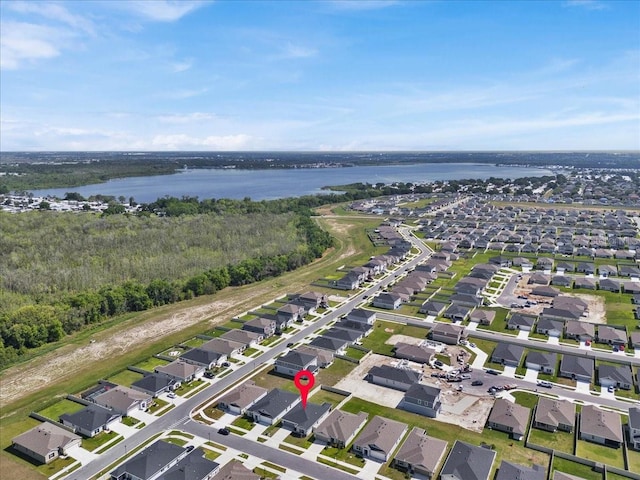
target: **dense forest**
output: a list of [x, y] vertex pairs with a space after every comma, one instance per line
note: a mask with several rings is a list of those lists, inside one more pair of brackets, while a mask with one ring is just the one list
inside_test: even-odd
[[544, 167], [553, 165], [566, 167], [640, 169], [640, 154], [636, 152], [410, 152], [202, 152], [39, 152], [0, 152], [0, 193], [19, 192], [38, 189], [70, 187], [103, 182], [117, 178], [171, 174], [184, 167], [193, 168], [277, 169], [298, 168], [340, 168], [370, 165], [437, 163], [468, 163], [533, 166]]
[[311, 262], [332, 245], [332, 238], [312, 220], [307, 205], [296, 206], [295, 201], [255, 204], [248, 201], [217, 201], [215, 212], [210, 208], [199, 208], [200, 202], [194, 199], [164, 199], [148, 207], [138, 216], [126, 215], [62, 214], [45, 211], [13, 215], [0, 213], [0, 307], [0, 367], [12, 363], [28, 350], [60, 339], [87, 326], [126, 312], [139, 311], [205, 294], [211, 294], [228, 286], [237, 286], [276, 276]]

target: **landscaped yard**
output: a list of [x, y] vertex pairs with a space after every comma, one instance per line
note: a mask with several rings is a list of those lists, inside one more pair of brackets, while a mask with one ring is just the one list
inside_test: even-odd
[[159, 398], [155, 398], [153, 401], [153, 405], [148, 409], [148, 413], [153, 414], [154, 414], [168, 405], [168, 402]]
[[564, 431], [550, 432], [545, 431], [535, 428], [531, 428], [529, 439], [531, 443], [561, 451], [566, 453], [573, 454], [574, 437], [574, 433], [562, 432]]
[[182, 396], [186, 396], [185, 395], [206, 383], [203, 379], [198, 379], [188, 383], [184, 383], [180, 385], [180, 387], [175, 390], [175, 394]]
[[596, 472], [589, 467], [589, 466], [577, 463], [554, 456], [554, 460], [552, 470], [552, 475], [556, 470], [562, 472], [571, 474], [585, 479], [586, 480], [602, 480], [602, 473]]
[[67, 399], [63, 399], [40, 411], [38, 413], [54, 421], [58, 421], [60, 416], [65, 413], [70, 414], [77, 412], [86, 407], [81, 404]]
[[376, 321], [373, 331], [362, 341], [362, 345], [376, 353], [389, 356], [393, 356], [393, 345], [384, 343], [393, 335], [400, 334], [422, 339], [426, 338], [429, 329], [412, 326], [399, 324], [391, 322]]
[[622, 448], [617, 449], [581, 440], [578, 440], [576, 446], [576, 454], [577, 456], [605, 464], [615, 466], [620, 468], [624, 468], [624, 462]]
[[132, 383], [143, 378], [142, 374], [135, 372], [131, 370], [125, 369], [114, 375], [108, 378], [107, 377], [107, 381], [119, 385], [123, 386], [130, 387]]
[[628, 468], [631, 471], [636, 472], [640, 472], [640, 452], [629, 449], [627, 449], [627, 454], [629, 463]]
[[151, 372], [153, 372], [156, 367], [166, 365], [171, 362], [155, 357], [151, 357], [143, 361], [136, 364], [135, 367]]
[[120, 435], [113, 431], [107, 432], [104, 431], [91, 438], [82, 438], [82, 447], [89, 451], [93, 451]]
[[255, 427], [255, 423], [247, 418], [243, 416], [240, 416], [234, 420], [231, 424], [232, 425], [243, 429], [249, 431]]
[[348, 347], [346, 350], [346, 356], [350, 357], [351, 358], [359, 360], [363, 358], [367, 353], [367, 352], [351, 347]]
[[301, 448], [306, 450], [313, 444], [314, 436], [315, 435], [311, 435], [307, 437], [297, 437], [290, 433], [283, 441], [287, 443]]
[[192, 338], [180, 344], [186, 346], [193, 348], [196, 348], [207, 342], [209, 340], [197, 337]]
[[534, 394], [526, 392], [518, 392], [520, 391], [510, 394], [516, 399], [516, 403], [529, 408], [532, 409], [537, 405], [538, 400], [538, 396]]
[[[259, 386], [270, 389], [277, 388], [299, 393], [298, 389], [295, 386], [293, 379], [277, 373], [276, 374], [273, 368], [267, 370], [262, 370], [250, 378]], [[316, 383], [319, 383], [317, 377], [316, 378]]]
[[332, 404], [335, 409], [336, 404], [337, 405], [347, 397], [326, 390], [318, 389], [316, 393], [315, 393], [309, 398], [309, 402], [320, 404], [327, 402]]
[[[342, 359], [336, 358], [332, 364], [328, 368], [322, 369], [320, 371], [316, 376], [316, 383], [320, 385], [325, 385], [332, 386], [336, 384], [351, 372], [357, 365], [353, 363]], [[291, 382], [295, 390], [295, 385]]]
[[243, 353], [243, 355], [249, 357], [260, 351], [258, 349], [252, 348], [247, 348]]

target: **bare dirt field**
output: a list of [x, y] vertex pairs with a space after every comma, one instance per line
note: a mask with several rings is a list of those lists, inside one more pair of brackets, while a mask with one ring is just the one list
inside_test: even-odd
[[[469, 430], [481, 432], [485, 424], [494, 401], [492, 397], [472, 395], [454, 390], [461, 383], [449, 383], [441, 379], [430, 377], [431, 368], [409, 361], [409, 367], [415, 370], [424, 369], [424, 376], [421, 382], [441, 389], [442, 410], [438, 417], [440, 421], [460, 426]], [[402, 399], [404, 392], [370, 383], [364, 379], [370, 368], [377, 365], [396, 365], [399, 361], [382, 355], [372, 354], [365, 359], [334, 387], [352, 392], [356, 397], [395, 409]]]

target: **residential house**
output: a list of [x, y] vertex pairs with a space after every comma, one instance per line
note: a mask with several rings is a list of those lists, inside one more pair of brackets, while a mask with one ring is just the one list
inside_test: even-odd
[[543, 316], [538, 321], [536, 325], [536, 332], [540, 334], [547, 335], [554, 338], [560, 338], [564, 329], [564, 323], [560, 320], [550, 318]]
[[227, 356], [224, 354], [200, 348], [194, 348], [180, 355], [180, 359], [188, 363], [209, 369], [222, 364], [227, 361]]
[[571, 339], [582, 341], [592, 341], [595, 337], [595, 328], [594, 324], [587, 322], [576, 320], [567, 320], [565, 324], [565, 337]]
[[81, 437], [71, 432], [66, 429], [49, 422], [44, 422], [11, 439], [12, 441], [12, 447], [17, 451], [31, 458], [39, 463], [47, 464], [53, 461], [59, 457], [67, 454], [68, 450], [81, 445]]
[[322, 368], [326, 368], [333, 363], [334, 358], [334, 354], [330, 351], [322, 349], [311, 347], [307, 345], [303, 344], [295, 348], [295, 351], [304, 354], [315, 356], [317, 360], [318, 367]]
[[312, 431], [312, 429], [319, 425], [330, 413], [332, 409], [332, 404], [327, 402], [319, 404], [308, 402], [305, 409], [300, 402], [282, 417], [282, 427], [292, 430], [294, 436], [307, 437]]
[[267, 389], [256, 385], [255, 382], [249, 380], [243, 383], [218, 399], [217, 407], [230, 413], [237, 415], [243, 415], [247, 409], [267, 395], [268, 391]]
[[330, 351], [335, 355], [346, 355], [346, 349], [350, 343], [346, 341], [334, 338], [326, 337], [315, 337], [309, 344], [310, 346], [321, 349]]
[[574, 428], [575, 424], [576, 407], [574, 403], [570, 401], [544, 397], [540, 396], [538, 401], [534, 416], [533, 427], [551, 432], [560, 431], [572, 432]]
[[550, 275], [549, 275], [542, 273], [534, 273], [529, 277], [528, 284], [537, 285], [549, 285], [550, 281]]
[[595, 265], [593, 263], [579, 262], [577, 266], [576, 271], [579, 273], [583, 273], [587, 275], [594, 275], [596, 271]]
[[408, 435], [393, 459], [392, 466], [395, 468], [413, 475], [421, 475], [429, 479], [434, 475], [445, 455], [448, 443], [445, 441], [428, 436], [424, 430], [415, 426]]
[[247, 331], [259, 333], [260, 334], [267, 338], [275, 334], [276, 330], [276, 320], [264, 317], [259, 317], [254, 319], [249, 320], [243, 323], [242, 329]]
[[530, 467], [512, 463], [505, 460], [502, 460], [497, 474], [494, 480], [546, 480], [547, 476], [547, 468], [541, 465], [535, 464]]
[[640, 268], [638, 267], [633, 266], [629, 265], [619, 265], [618, 270], [618, 275], [622, 277], [633, 277], [637, 278], [640, 277]]
[[636, 331], [635, 331], [630, 334], [630, 341], [632, 348], [639, 349], [640, 349], [640, 332]]
[[396, 358], [408, 360], [419, 363], [429, 363], [434, 357], [437, 351], [433, 348], [421, 345], [410, 344], [402, 342], [399, 342], [394, 345], [393, 351]]
[[629, 281], [625, 281], [624, 283], [623, 281], [623, 293], [628, 293], [633, 294], [635, 295], [640, 294], [640, 282]]
[[90, 404], [78, 412], [70, 413], [65, 413], [60, 416], [60, 421], [63, 425], [72, 429], [74, 433], [78, 433], [86, 437], [94, 437], [101, 432], [110, 429], [113, 424], [122, 420], [122, 415], [99, 405]]
[[276, 359], [274, 366], [275, 372], [284, 375], [294, 377], [300, 370], [307, 370], [313, 373], [317, 372], [319, 367], [318, 366], [317, 357], [309, 354], [304, 353], [294, 350], [290, 350], [290, 351]]
[[487, 425], [489, 428], [509, 433], [514, 440], [523, 440], [529, 421], [530, 409], [502, 398], [498, 398], [495, 402], [487, 421]]
[[[636, 294], [632, 296], [631, 303], [635, 305], [640, 305], [640, 295], [638, 294]], [[625, 293], [627, 293], [626, 291]]]
[[353, 290], [359, 287], [362, 280], [360, 276], [357, 273], [349, 272], [340, 279], [334, 282], [334, 286], [339, 289], [344, 290]]
[[181, 383], [160, 373], [153, 373], [147, 375], [131, 384], [131, 388], [138, 391], [151, 395], [153, 397], [157, 397], [163, 393], [171, 391], [179, 387]]
[[622, 430], [621, 418], [619, 414], [613, 411], [605, 410], [593, 405], [583, 405], [580, 417], [580, 439], [585, 440], [615, 448], [619, 448], [624, 440]]
[[626, 329], [622, 328], [615, 328], [611, 326], [605, 325], [599, 325], [598, 327], [596, 341], [601, 343], [605, 343], [610, 345], [621, 346], [625, 346], [628, 340], [627, 338]]
[[162, 440], [158, 440], [123, 463], [110, 473], [111, 480], [126, 480], [130, 479], [141, 480], [150, 480], [158, 478], [161, 474], [171, 468], [187, 455], [186, 448]]
[[448, 303], [431, 300], [427, 300], [420, 306], [419, 312], [427, 315], [436, 316], [436, 317], [441, 315], [447, 307]]
[[155, 477], [155, 480], [212, 480], [216, 478], [215, 476], [219, 471], [220, 465], [216, 462], [210, 460], [205, 457], [205, 451], [200, 448], [195, 448], [159, 477]]
[[507, 329], [514, 330], [528, 331], [532, 331], [534, 325], [537, 318], [535, 315], [528, 315], [520, 313], [513, 313], [507, 320]]
[[200, 376], [204, 373], [205, 369], [203, 366], [190, 363], [181, 360], [177, 360], [166, 365], [154, 367], [154, 372], [165, 376], [177, 382], [182, 383], [188, 382]]
[[214, 476], [212, 480], [261, 480], [262, 477], [243, 465], [239, 460], [232, 460], [231, 461], [222, 466]]
[[336, 409], [331, 412], [314, 430], [315, 439], [338, 448], [344, 448], [349, 445], [355, 436], [365, 424], [368, 418], [368, 414], [364, 412], [360, 412], [357, 414], [346, 412]]
[[335, 326], [324, 332], [321, 336], [325, 337], [334, 338], [347, 341], [350, 346], [361, 341], [363, 337], [362, 332], [354, 330], [343, 329], [337, 328]]
[[553, 258], [545, 257], [537, 258], [536, 267], [538, 270], [542, 270], [549, 271], [553, 269], [554, 265], [554, 260]]
[[456, 440], [440, 473], [440, 480], [489, 480], [493, 462], [495, 458], [496, 454], [495, 450], [472, 445], [462, 441]]
[[618, 271], [616, 266], [612, 265], [599, 265], [598, 268], [598, 272], [600, 276], [606, 278], [612, 276], [616, 276]]
[[152, 401], [152, 397], [147, 393], [140, 392], [127, 387], [119, 385], [109, 389], [98, 395], [93, 398], [94, 402], [123, 416], [126, 416], [136, 411], [145, 411], [150, 405]]
[[508, 343], [498, 343], [493, 352], [491, 358], [491, 362], [508, 366], [519, 367], [524, 351], [524, 347]]
[[633, 381], [631, 367], [628, 365], [611, 365], [603, 364], [598, 366], [597, 370], [598, 372], [598, 383], [603, 387], [607, 388], [611, 386], [621, 389], [627, 390], [631, 390], [633, 386]]
[[257, 423], [271, 425], [276, 423], [300, 401], [300, 394], [278, 389], [273, 389], [265, 396], [246, 409], [245, 415], [251, 418]]
[[575, 277], [573, 288], [576, 289], [580, 288], [585, 289], [596, 290], [597, 286], [596, 280], [594, 278], [584, 277]]
[[334, 326], [336, 328], [355, 331], [359, 332], [364, 337], [369, 335], [373, 329], [372, 325], [363, 322], [359, 322], [351, 320], [344, 318], [335, 323]]
[[591, 382], [594, 370], [594, 360], [583, 356], [564, 354], [560, 363], [559, 376], [587, 382]]
[[640, 407], [630, 407], [629, 410], [628, 422], [629, 434], [629, 444], [632, 448], [636, 450], [640, 450]]
[[285, 325], [285, 327], [281, 327], [281, 331], [289, 327], [295, 322], [302, 322], [304, 318], [305, 313], [305, 309], [303, 305], [298, 305], [294, 303], [288, 303], [277, 309], [276, 315], [277, 317], [276, 322], [280, 325]]
[[469, 322], [475, 322], [481, 325], [490, 325], [494, 320], [496, 315], [496, 311], [492, 310], [487, 310], [475, 309], [469, 316]]
[[571, 288], [573, 285], [573, 277], [567, 276], [560, 274], [552, 277], [551, 282], [552, 285]]
[[399, 293], [389, 292], [387, 293], [382, 293], [375, 297], [374, 298], [372, 303], [374, 307], [386, 309], [398, 309], [402, 303], [402, 299]]
[[560, 291], [556, 288], [549, 286], [539, 286], [533, 288], [531, 292], [532, 295], [540, 296], [545, 297], [555, 297], [560, 295]]
[[432, 418], [435, 418], [439, 412], [441, 407], [440, 396], [441, 390], [438, 388], [418, 383], [414, 383], [406, 392], [398, 407], [399, 408]]
[[526, 368], [530, 368], [542, 373], [554, 375], [557, 363], [557, 354], [553, 352], [539, 351], [532, 350], [526, 355], [525, 364]]
[[298, 296], [297, 300], [302, 303], [309, 312], [312, 313], [319, 308], [326, 308], [329, 304], [327, 295], [319, 292], [310, 291], [302, 294]]
[[406, 391], [415, 383], [419, 382], [422, 377], [422, 374], [414, 370], [403, 368], [397, 368], [386, 365], [374, 366], [368, 372], [366, 379], [371, 383], [397, 389], [402, 391]]
[[374, 416], [371, 420], [359, 434], [355, 439], [352, 447], [355, 453], [375, 460], [384, 462], [388, 461], [391, 455], [398, 445], [408, 428], [406, 424], [392, 420], [379, 416]]
[[447, 309], [444, 313], [443, 316], [452, 320], [452, 321], [456, 321], [460, 322], [467, 319], [471, 311], [469, 307], [459, 304], [453, 303]]
[[513, 265], [513, 260], [511, 257], [501, 256], [497, 256], [489, 258], [489, 263], [496, 265], [501, 268], [505, 268], [510, 267]]
[[446, 323], [439, 323], [435, 323], [430, 333], [431, 340], [447, 344], [454, 345], [458, 344], [461, 339], [465, 336], [465, 330], [463, 326]]
[[265, 338], [264, 334], [259, 333], [250, 331], [248, 330], [232, 329], [220, 335], [220, 338], [226, 340], [242, 344], [245, 348], [250, 348], [262, 342]]
[[350, 311], [346, 316], [346, 320], [352, 321], [356, 321], [364, 323], [371, 325], [375, 322], [376, 318], [376, 312], [363, 309], [357, 308]]

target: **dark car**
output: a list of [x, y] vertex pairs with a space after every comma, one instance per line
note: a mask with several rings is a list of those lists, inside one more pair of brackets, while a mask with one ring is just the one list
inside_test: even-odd
[[479, 380], [476, 380], [472, 381], [471, 385], [474, 386], [481, 386], [483, 385], [483, 381]]
[[293, 342], [289, 342], [287, 345], [288, 349], [289, 348], [291, 347], [295, 345], [294, 344]]
[[490, 369], [485, 372], [488, 374], [495, 375], [499, 375], [500, 373], [501, 372], [491, 369]]
[[224, 367], [230, 367], [230, 363], [229, 362], [225, 362], [221, 365]]
[[190, 452], [194, 450], [195, 446], [191, 445], [190, 445], [186, 447], [186, 452]]
[[218, 431], [219, 434], [224, 435], [228, 435], [230, 434], [230, 430], [228, 428], [224, 427], [225, 428], [220, 428]]

